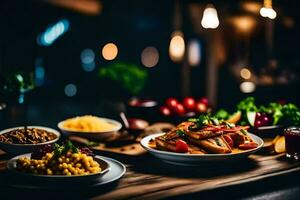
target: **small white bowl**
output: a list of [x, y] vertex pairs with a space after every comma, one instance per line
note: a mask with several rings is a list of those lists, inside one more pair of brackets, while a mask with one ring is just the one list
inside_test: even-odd
[[115, 127], [108, 131], [98, 132], [94, 132], [78, 131], [67, 129], [63, 127], [63, 122], [64, 124], [65, 120], [58, 123], [58, 127], [61, 131], [63, 135], [68, 136], [66, 137], [73, 135], [86, 138], [89, 139], [101, 141], [106, 140], [116, 135], [118, 130], [119, 131], [122, 127], [122, 124], [119, 122], [118, 121], [106, 118], [100, 118], [99, 116], [99, 120], [100, 119], [114, 125], [114, 126]]
[[[45, 130], [49, 132], [51, 132], [57, 136], [58, 137], [53, 140], [42, 143], [34, 144], [11, 144], [3, 142], [0, 142], [0, 149], [4, 150], [5, 152], [16, 155], [33, 152], [35, 150], [42, 146], [42, 145], [55, 143], [56, 142], [60, 139], [61, 134], [58, 131], [51, 128], [40, 126], [26, 126], [29, 128], [33, 128]], [[0, 135], [8, 132], [13, 130], [25, 128], [22, 126], [18, 127], [16, 127], [7, 129], [0, 131]]]

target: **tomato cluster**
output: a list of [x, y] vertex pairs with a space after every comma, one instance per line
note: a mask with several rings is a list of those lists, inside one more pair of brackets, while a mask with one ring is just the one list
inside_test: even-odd
[[192, 97], [187, 97], [182, 100], [181, 102], [177, 99], [173, 97], [167, 98], [164, 105], [160, 107], [160, 113], [165, 116], [169, 116], [173, 115], [178, 116], [184, 116], [188, 113], [192, 112], [197, 113], [206, 113], [209, 105], [206, 97], [203, 97], [198, 100], [194, 100], [196, 99]]

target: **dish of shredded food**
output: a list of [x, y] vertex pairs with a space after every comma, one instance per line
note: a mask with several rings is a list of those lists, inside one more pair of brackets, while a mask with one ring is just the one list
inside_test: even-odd
[[82, 116], [68, 119], [64, 121], [63, 121], [62, 125], [64, 129], [70, 130], [72, 131], [91, 132], [102, 132], [111, 131], [111, 130], [116, 128], [116, 125], [98, 117], [93, 116], [89, 115], [84, 115], [86, 116]]
[[197, 118], [189, 119], [188, 121], [180, 123], [177, 127], [166, 133], [149, 141], [149, 147], [164, 151], [176, 152], [177, 153], [200, 154], [219, 154], [238, 153], [249, 150], [257, 148], [258, 144], [250, 137], [247, 131], [247, 127], [240, 126], [236, 126], [225, 121], [220, 120], [207, 116], [202, 115]]
[[10, 144], [37, 144], [46, 142], [51, 141], [57, 138], [57, 135], [53, 133], [42, 129], [32, 128], [27, 128], [23, 127], [25, 128], [20, 128], [4, 133], [0, 135], [0, 142], [2, 142]]

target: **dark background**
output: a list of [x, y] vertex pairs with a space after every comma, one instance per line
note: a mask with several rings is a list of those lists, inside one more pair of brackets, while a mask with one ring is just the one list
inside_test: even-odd
[[[17, 70], [30, 72], [35, 70], [37, 59], [42, 60], [42, 64], [45, 69], [45, 79], [43, 85], [37, 87], [28, 97], [29, 103], [42, 102], [48, 103], [59, 102], [97, 102], [114, 96], [115, 100], [125, 100], [129, 98], [116, 88], [109, 85], [99, 79], [97, 75], [99, 69], [106, 66], [114, 61], [106, 61], [101, 55], [101, 49], [107, 42], [114, 42], [118, 47], [119, 52], [116, 60], [134, 64], [148, 71], [148, 80], [145, 88], [138, 96], [143, 97], [150, 97], [161, 101], [168, 96], [175, 96], [180, 97], [180, 82], [181, 64], [173, 63], [168, 54], [169, 41], [174, 28], [174, 9], [175, 1], [146, 0], [142, 1], [128, 0], [124, 1], [120, 0], [112, 1], [107, 0], [97, 1], [101, 6], [101, 11], [95, 15], [86, 14], [50, 3], [52, 1], [40, 1], [28, 0], [24, 1], [4, 0], [0, 3], [0, 21], [1, 25], [0, 38], [0, 73], [4, 74]], [[258, 15], [248, 14], [255, 18], [257, 24], [255, 28], [246, 40], [249, 40], [249, 47], [244, 46], [244, 37], [238, 36], [227, 22], [230, 17], [247, 13], [242, 7], [243, 3], [248, 2], [262, 3], [262, 1], [213, 1], [218, 12], [220, 24], [217, 30], [221, 36], [224, 57], [219, 65], [218, 107], [225, 106], [231, 108], [241, 99], [250, 95], [254, 96], [261, 102], [283, 99], [299, 104], [300, 100], [298, 95], [299, 77], [299, 32], [299, 1], [273, 1], [273, 6], [277, 13], [277, 17], [274, 21], [274, 48], [271, 54], [267, 54], [265, 34], [265, 19]], [[205, 30], [197, 31], [191, 16], [191, 8], [197, 6], [203, 9], [208, 1], [179, 1], [182, 24], [181, 28], [184, 33], [186, 44], [191, 39], [196, 39], [201, 43], [201, 63], [196, 67], [191, 68], [191, 88], [190, 95], [200, 97], [205, 95], [206, 75], [206, 49]], [[274, 83], [266, 85], [258, 85], [254, 93], [244, 94], [240, 91], [239, 86], [241, 79], [233, 74], [231, 70], [245, 51], [249, 56], [248, 63], [257, 75], [266, 74], [274, 78], [285, 74], [287, 81], [283, 84]], [[37, 42], [38, 35], [49, 27], [62, 19], [67, 19], [70, 23], [69, 30], [49, 46], [40, 46]], [[140, 58], [141, 51], [148, 46], [155, 46], [159, 52], [159, 62], [154, 68], [145, 68], [142, 64]], [[82, 68], [80, 57], [81, 51], [87, 48], [92, 49], [95, 53], [96, 69], [91, 72], [85, 72]], [[64, 92], [64, 86], [70, 83], [75, 84], [77, 88], [77, 94], [72, 97], [67, 97]], [[275, 60], [276, 68], [271, 70], [266, 67], [268, 56]], [[121, 95], [111, 95], [112, 93]]]

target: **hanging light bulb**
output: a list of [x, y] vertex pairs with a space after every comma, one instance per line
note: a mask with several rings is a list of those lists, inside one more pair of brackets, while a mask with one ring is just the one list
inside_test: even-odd
[[277, 15], [276, 11], [272, 8], [272, 0], [264, 0], [264, 5], [260, 10], [260, 15], [263, 17], [267, 17], [271, 19], [275, 19]]
[[180, 31], [175, 31], [172, 35], [171, 42], [170, 40], [169, 53], [170, 57], [172, 61], [177, 62], [181, 61], [183, 59], [185, 51], [185, 44], [183, 36], [183, 33]]
[[204, 28], [209, 29], [214, 29], [218, 27], [219, 25], [219, 21], [217, 11], [213, 5], [212, 4], [208, 4], [205, 9], [203, 13], [203, 18], [202, 16], [201, 24]]

